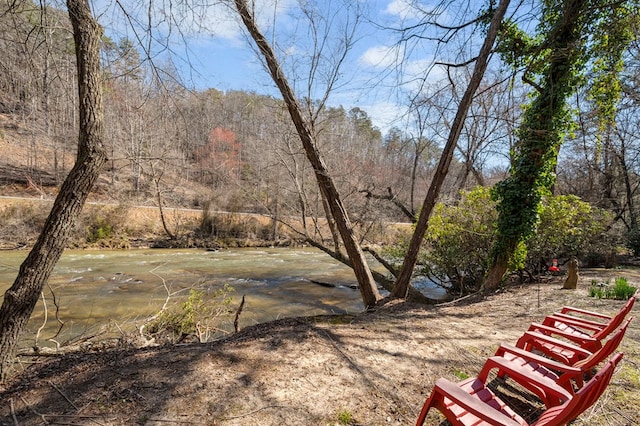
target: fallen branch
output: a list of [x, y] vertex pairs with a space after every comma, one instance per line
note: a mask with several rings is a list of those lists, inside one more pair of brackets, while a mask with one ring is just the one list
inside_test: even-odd
[[[97, 419], [104, 419], [104, 416], [94, 415], [83, 415], [73, 414], [69, 415], [61, 414], [39, 414], [32, 410], [35, 413], [39, 415], [46, 424], [50, 424], [45, 420], [45, 417], [53, 418], [72, 419], [78, 419], [89, 420], [94, 423], [101, 426], [105, 426], [105, 424], [98, 421]], [[67, 424], [67, 423], [61, 423], [60, 421], [56, 421], [52, 424], [60, 425]], [[70, 425], [75, 423], [68, 423]], [[110, 420], [113, 421], [113, 419]]]
[[194, 424], [209, 424], [207, 423], [195, 423], [191, 420], [184, 420], [172, 419], [152, 418], [148, 418], [149, 423], [150, 422], [161, 422], [166, 423], [177, 424], [181, 423], [193, 425]]
[[363, 246], [362, 250], [369, 253], [391, 273], [396, 278], [399, 272], [396, 267], [389, 262], [374, 249], [369, 246]]
[[44, 313], [43, 317], [43, 322], [41, 326], [38, 329], [36, 333], [34, 347], [37, 348], [38, 346], [38, 342], [40, 335], [41, 331], [43, 330], [46, 325], [48, 321], [48, 311], [45, 297], [44, 292], [41, 292], [41, 296], [42, 300]]
[[68, 402], [76, 411], [79, 411], [79, 409], [63, 392], [51, 381], [47, 382]]
[[18, 426], [19, 424], [17, 417], [15, 413], [15, 410], [13, 402], [13, 398], [10, 398], [10, 407], [11, 415], [13, 420], [14, 426]]
[[439, 303], [434, 306], [438, 307], [444, 307], [454, 305], [467, 299], [474, 298], [472, 297], [478, 296], [482, 297], [482, 292], [477, 292], [458, 298], [448, 302], [443, 303]]
[[147, 340], [145, 336], [144, 331], [147, 325], [159, 317], [162, 313], [168, 309], [168, 304], [172, 297], [177, 294], [186, 290], [187, 289], [183, 289], [172, 292], [171, 291], [164, 278], [155, 272], [161, 266], [157, 266], [157, 267], [148, 272], [160, 279], [167, 294], [167, 296], [161, 308], [157, 313], [146, 319], [146, 320], [139, 328], [139, 333], [142, 338]]
[[65, 323], [61, 320], [59, 315], [60, 311], [60, 307], [55, 293], [49, 284], [47, 284], [52, 296], [54, 306], [56, 307], [55, 314], [56, 321], [60, 324], [60, 326], [55, 334], [55, 335], [48, 339], [48, 340], [53, 342], [56, 343], [56, 344], [59, 349], [59, 343], [53, 339], [56, 339], [60, 333]]

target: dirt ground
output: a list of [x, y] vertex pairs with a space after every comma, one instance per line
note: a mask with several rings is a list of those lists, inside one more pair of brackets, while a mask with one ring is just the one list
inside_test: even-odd
[[[624, 302], [589, 298], [586, 292], [592, 279], [603, 280], [625, 275], [636, 288], [640, 282], [640, 273], [636, 271], [582, 271], [578, 291], [560, 290], [560, 280], [514, 287], [481, 300], [468, 300], [444, 306], [426, 307], [400, 303], [391, 304], [375, 312], [352, 316], [287, 319], [251, 327], [221, 341], [208, 344], [138, 348], [126, 348], [68, 354], [64, 356], [22, 359], [33, 363], [0, 390], [0, 425], [171, 425], [414, 425], [422, 405], [437, 378], [445, 377], [453, 381], [477, 374], [486, 358], [492, 356], [500, 342], [514, 343], [532, 321], [537, 321], [566, 304], [614, 314]], [[621, 348], [626, 356], [603, 397], [573, 424], [579, 425], [640, 425], [640, 319], [631, 324]], [[541, 407], [536, 398], [517, 389], [512, 382], [500, 383], [496, 378], [496, 388], [530, 422], [540, 414]], [[444, 418], [436, 410], [429, 415], [427, 425], [441, 424]]]

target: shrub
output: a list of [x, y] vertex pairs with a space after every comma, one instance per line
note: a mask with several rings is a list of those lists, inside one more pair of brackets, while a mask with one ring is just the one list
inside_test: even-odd
[[51, 207], [50, 203], [33, 202], [25, 201], [17, 201], [0, 209], [0, 233], [3, 241], [8, 242], [17, 243], [20, 245], [30, 244], [36, 240], [43, 227]]
[[[454, 204], [438, 203], [434, 208], [420, 254], [417, 274], [425, 275], [433, 281], [445, 287], [450, 294], [458, 296], [478, 290], [489, 267], [491, 249], [496, 239], [496, 225], [497, 213], [488, 188], [479, 187], [469, 192], [460, 191], [460, 199]], [[536, 232], [526, 244], [519, 244], [509, 264], [509, 270], [514, 271], [524, 269], [537, 273], [546, 272], [546, 262], [559, 257], [594, 257], [609, 258], [615, 251], [615, 235], [606, 231], [612, 218], [609, 212], [594, 207], [574, 196], [546, 197], [540, 210], [540, 219]], [[385, 255], [397, 262], [401, 261], [408, 245], [409, 237], [398, 239], [396, 244], [385, 250]]]
[[495, 228], [494, 224], [497, 217], [495, 203], [491, 200], [489, 188], [478, 187], [471, 192], [460, 192], [460, 200], [454, 205], [437, 204], [430, 219], [420, 262], [425, 267], [424, 271], [434, 282], [448, 283], [448, 291], [457, 294], [461, 294], [478, 289], [487, 270], [489, 255], [495, 236]]
[[79, 222], [76, 227], [75, 238], [79, 240], [84, 239], [85, 242], [91, 244], [98, 244], [108, 247], [120, 247], [123, 243], [118, 240], [127, 236], [127, 219], [128, 209], [125, 205], [109, 206], [95, 206], [89, 205], [84, 211]]
[[[438, 203], [434, 209], [420, 255], [418, 274], [426, 275], [433, 281], [446, 287], [448, 292], [454, 295], [460, 295], [478, 290], [488, 269], [490, 250], [496, 239], [495, 226], [497, 213], [488, 188], [479, 187], [469, 192], [461, 192], [459, 200], [454, 204]], [[574, 196], [559, 196], [545, 198], [540, 211], [540, 219], [536, 234], [527, 243], [518, 246], [509, 264], [510, 271], [526, 269], [532, 272], [546, 272], [545, 262], [553, 258], [575, 256], [580, 257], [599, 253], [603, 256], [612, 254], [615, 248], [613, 237], [609, 237], [606, 227], [611, 218], [608, 212], [593, 207]], [[398, 259], [405, 250], [407, 242], [403, 241], [385, 253]]]
[[614, 285], [610, 286], [608, 282], [603, 284], [603, 285], [593, 281], [589, 290], [589, 296], [598, 298], [622, 300], [627, 300], [635, 294], [637, 289], [629, 284], [626, 278], [620, 277], [615, 279]]
[[113, 227], [106, 219], [101, 217], [96, 217], [94, 223], [88, 227], [87, 232], [87, 236], [86, 238], [88, 243], [95, 243], [101, 240], [108, 239], [112, 237], [113, 233]]
[[208, 300], [205, 299], [206, 293], [201, 290], [191, 289], [186, 300], [173, 309], [163, 311], [154, 319], [146, 325], [146, 333], [153, 337], [159, 337], [174, 342], [183, 340], [189, 336], [195, 336], [201, 343], [210, 340], [220, 329], [219, 324], [221, 315], [230, 314], [229, 307], [232, 301], [231, 293], [235, 291], [228, 283], [221, 288], [216, 290]]
[[612, 220], [610, 212], [593, 207], [576, 196], [570, 195], [566, 196], [545, 197], [540, 214], [540, 219], [536, 233], [527, 243], [527, 254], [526, 269], [538, 273], [546, 272], [546, 261], [553, 258], [583, 257], [609, 254], [613, 250], [614, 243], [606, 234], [607, 226]]
[[346, 410], [343, 410], [338, 413], [338, 421], [340, 425], [348, 425], [352, 424], [353, 420], [353, 415], [350, 411]]
[[272, 237], [272, 230], [270, 224], [263, 224], [253, 216], [244, 214], [220, 212], [215, 212], [210, 209], [210, 205], [207, 205], [203, 210], [200, 222], [199, 231], [200, 235], [204, 237], [213, 237], [221, 240], [242, 239], [260, 239], [267, 240]]
[[636, 292], [637, 288], [628, 284], [627, 279], [623, 277], [618, 277], [620, 278], [616, 278], [614, 285], [608, 298], [611, 298], [619, 300], [626, 300], [633, 296]]
[[469, 378], [471, 376], [465, 372], [461, 370], [455, 370], [453, 373], [454, 376], [459, 380], [465, 380]]
[[592, 282], [588, 293], [590, 297], [594, 297], [600, 299], [604, 298], [605, 296], [605, 286], [608, 286], [608, 283], [601, 284], [594, 280]]

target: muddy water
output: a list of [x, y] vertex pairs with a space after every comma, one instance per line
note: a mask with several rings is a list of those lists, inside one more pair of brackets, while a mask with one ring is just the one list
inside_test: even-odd
[[[363, 307], [352, 271], [320, 251], [312, 249], [235, 249], [215, 252], [197, 250], [66, 251], [54, 271], [50, 284], [34, 313], [29, 325], [30, 330], [21, 346], [33, 345], [37, 330], [44, 324], [38, 342], [42, 346], [53, 345], [45, 340], [56, 334], [60, 325], [55, 319], [54, 295], [59, 308], [59, 317], [65, 323], [55, 340], [61, 343], [108, 329], [115, 334], [119, 327], [127, 329], [141, 325], [147, 317], [157, 312], [165, 302], [168, 292], [174, 294], [170, 301], [177, 303], [187, 297], [189, 289], [196, 288], [210, 295], [227, 283], [234, 288], [232, 308], [238, 305], [243, 294], [246, 299], [240, 322], [242, 327], [260, 322], [288, 316], [334, 313], [359, 312]], [[12, 284], [26, 252], [1, 252], [0, 257], [0, 295]], [[231, 320], [222, 327], [232, 328]], [[319, 285], [313, 281], [332, 285], [328, 286]], [[45, 324], [45, 304], [48, 319]]]

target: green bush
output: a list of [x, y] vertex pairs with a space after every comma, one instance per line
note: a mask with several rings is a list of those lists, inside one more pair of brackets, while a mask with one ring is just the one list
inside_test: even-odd
[[101, 217], [96, 217], [94, 223], [87, 228], [87, 235], [86, 239], [88, 243], [95, 243], [102, 240], [109, 239], [113, 236], [114, 230], [112, 225], [108, 223], [106, 219]]
[[612, 220], [610, 212], [593, 207], [588, 203], [573, 195], [566, 196], [545, 197], [540, 213], [540, 218], [536, 233], [527, 243], [527, 254], [526, 269], [535, 273], [542, 273], [546, 271], [546, 262], [554, 258], [566, 258], [573, 257], [582, 258], [588, 256], [605, 256], [614, 250], [614, 242], [607, 235], [607, 226]]
[[120, 239], [126, 237], [127, 233], [127, 219], [128, 207], [123, 205], [111, 206], [106, 205], [102, 206], [97, 206], [89, 205], [85, 209], [76, 227], [75, 238], [78, 240], [83, 240], [89, 244], [97, 244], [107, 247], [118, 247], [122, 245]]
[[623, 277], [615, 278], [614, 286], [610, 286], [608, 282], [603, 284], [599, 284], [593, 281], [589, 290], [589, 296], [601, 299], [607, 299], [626, 300], [633, 296], [636, 292], [637, 288], [632, 286], [628, 283], [627, 279]]
[[[438, 203], [434, 209], [420, 254], [418, 274], [426, 275], [432, 280], [445, 286], [450, 294], [457, 296], [478, 290], [487, 271], [491, 247], [495, 243], [497, 213], [488, 188], [479, 187], [471, 191], [460, 193], [460, 199], [454, 204]], [[546, 272], [548, 262], [553, 258], [578, 257], [600, 254], [604, 256], [615, 251], [614, 239], [607, 234], [607, 227], [611, 219], [609, 212], [592, 207], [575, 196], [546, 197], [540, 210], [540, 219], [536, 234], [525, 244], [519, 246], [509, 264], [510, 271], [525, 269], [533, 273]], [[386, 254], [398, 259], [406, 249], [406, 240], [386, 251]]]
[[629, 284], [626, 278], [622, 277], [616, 278], [612, 292], [612, 298], [619, 300], [627, 300], [635, 294], [637, 289]]
[[353, 420], [353, 415], [350, 411], [346, 410], [343, 410], [338, 413], [338, 421], [340, 425], [348, 425], [352, 424]]
[[601, 284], [596, 281], [592, 281], [590, 288], [588, 293], [590, 297], [594, 297], [600, 299], [605, 298], [605, 286], [608, 286], [608, 283]]
[[495, 236], [495, 222], [497, 215], [494, 202], [491, 200], [489, 188], [478, 187], [470, 192], [461, 192], [459, 201], [454, 205], [437, 204], [430, 219], [421, 254], [420, 262], [424, 267], [423, 272], [436, 282], [449, 284], [448, 291], [454, 294], [463, 294], [467, 292], [477, 290], [481, 284], [487, 270], [489, 255]]

